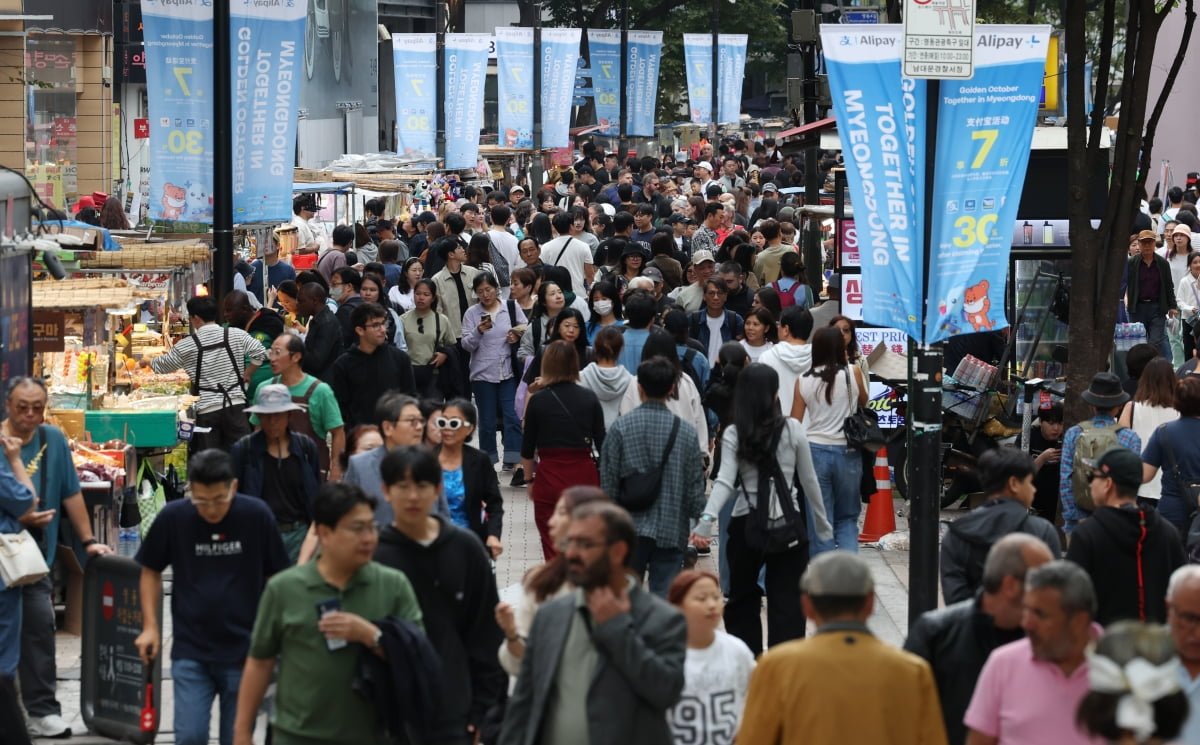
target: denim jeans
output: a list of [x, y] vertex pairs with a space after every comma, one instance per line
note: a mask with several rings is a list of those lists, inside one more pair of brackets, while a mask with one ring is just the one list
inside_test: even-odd
[[472, 382], [472, 389], [475, 396], [479, 420], [479, 449], [489, 456], [493, 463], [498, 462], [496, 438], [497, 430], [497, 410], [502, 411], [504, 460], [505, 464], [514, 464], [519, 462], [522, 443], [521, 423], [516, 413], [514, 401], [518, 382], [516, 377], [512, 377], [499, 383], [493, 383], [477, 380]]
[[649, 577], [647, 585], [650, 591], [661, 598], [665, 598], [671, 583], [681, 570], [684, 552], [682, 548], [671, 548], [659, 546], [651, 538], [639, 536], [631, 564], [631, 568], [639, 579], [648, 571]]
[[55, 618], [52, 600], [53, 586], [49, 576], [34, 583], [22, 586], [19, 590], [22, 594], [20, 657], [18, 670], [21, 696], [27, 713], [33, 717], [42, 717], [50, 715], [61, 715], [61, 707], [56, 698]]
[[1165, 316], [1158, 302], [1152, 302], [1144, 303], [1140, 302], [1135, 306], [1132, 320], [1143, 324], [1147, 333], [1147, 341], [1158, 349], [1165, 359], [1172, 360], [1172, 354], [1165, 330]]
[[1158, 508], [1159, 514], [1174, 526], [1185, 544], [1187, 539], [1191, 521], [1190, 508], [1180, 497], [1164, 495], [1159, 501]]
[[817, 554], [836, 549], [853, 552], [858, 551], [858, 519], [861, 509], [860, 487], [862, 460], [857, 450], [841, 445], [823, 445], [810, 442], [810, 449], [828, 520], [833, 526], [833, 540], [822, 541], [817, 535], [810, 511], [806, 511], [810, 541], [810, 555], [815, 557]]
[[174, 682], [174, 720], [175, 742], [179, 745], [207, 745], [209, 741], [209, 727], [214, 697], [220, 697], [220, 745], [232, 745], [238, 693], [243, 665], [237, 664], [202, 662], [194, 660], [178, 659], [172, 661], [172, 675]]

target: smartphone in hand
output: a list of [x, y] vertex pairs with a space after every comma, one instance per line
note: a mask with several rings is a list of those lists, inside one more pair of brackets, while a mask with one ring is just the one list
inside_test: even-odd
[[[317, 616], [319, 620], [329, 614], [341, 611], [342, 607], [340, 599], [336, 598], [332, 598], [316, 603]], [[347, 647], [348, 643], [345, 639], [334, 639], [326, 638], [326, 643], [328, 651], [335, 651]]]

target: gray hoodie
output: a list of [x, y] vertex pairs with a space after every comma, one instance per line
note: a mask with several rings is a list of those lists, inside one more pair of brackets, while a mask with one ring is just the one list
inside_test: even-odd
[[580, 384], [595, 393], [602, 406], [605, 428], [610, 428], [619, 415], [619, 407], [629, 385], [636, 384], [633, 376], [621, 365], [611, 368], [603, 368], [594, 363], [590, 363], [580, 372]]
[[773, 368], [779, 376], [779, 396], [782, 413], [786, 416], [790, 415], [797, 381], [800, 376], [809, 371], [811, 367], [811, 347], [807, 344], [798, 345], [785, 342], [776, 344], [759, 358], [759, 362]]

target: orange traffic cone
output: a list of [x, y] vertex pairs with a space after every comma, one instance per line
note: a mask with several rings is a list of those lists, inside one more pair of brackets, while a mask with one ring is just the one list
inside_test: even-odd
[[871, 497], [862, 531], [858, 539], [860, 543], [869, 543], [878, 541], [884, 536], [894, 531], [896, 527], [891, 481], [886, 448], [882, 448], [877, 452], [874, 467], [874, 473], [877, 491]]

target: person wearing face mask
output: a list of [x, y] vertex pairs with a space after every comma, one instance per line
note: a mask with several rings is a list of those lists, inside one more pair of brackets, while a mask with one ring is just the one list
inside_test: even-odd
[[588, 296], [591, 302], [591, 318], [587, 325], [587, 342], [590, 346], [599, 332], [604, 328], [612, 327], [619, 328], [624, 325], [619, 291], [613, 283], [605, 281], [596, 282]]

